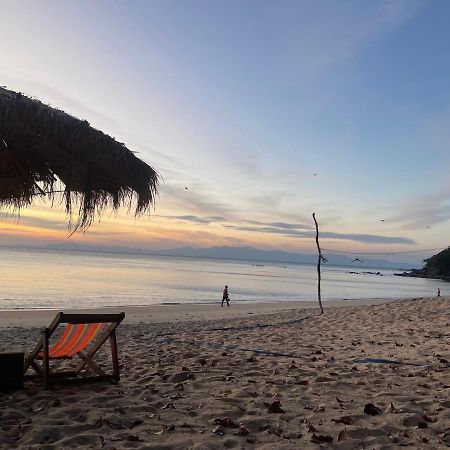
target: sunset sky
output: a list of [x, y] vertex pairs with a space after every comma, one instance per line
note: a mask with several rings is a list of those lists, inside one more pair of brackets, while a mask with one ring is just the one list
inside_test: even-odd
[[[41, 1], [3, 0], [0, 21], [0, 85], [26, 93], [87, 121], [125, 144], [159, 172], [163, 179], [154, 213], [136, 220], [122, 211], [117, 215], [107, 213], [85, 233], [69, 238], [77, 243], [150, 248], [170, 248], [186, 245], [201, 247], [228, 245], [310, 252], [314, 247], [311, 212], [316, 212], [321, 225], [323, 246], [356, 252], [403, 251], [448, 247], [450, 212], [450, 2], [445, 0], [325, 1], [192, 1]], [[0, 224], [0, 245], [43, 244], [68, 240], [67, 221], [62, 205], [45, 202], [20, 212], [22, 216], [2, 214]]]

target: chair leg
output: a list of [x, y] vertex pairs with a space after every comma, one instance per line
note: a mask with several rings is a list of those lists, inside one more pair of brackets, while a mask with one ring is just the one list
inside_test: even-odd
[[[111, 334], [119, 324], [120, 323], [112, 323], [107, 327], [107, 332], [102, 335], [96, 342], [91, 349], [87, 352], [86, 356], [89, 358], [92, 358], [100, 348], [107, 340], [111, 335]], [[78, 373], [83, 369], [86, 364], [87, 363], [83, 360], [79, 362], [80, 363], [76, 366], [75, 371]]]
[[24, 364], [24, 374], [26, 373], [28, 369], [33, 363], [36, 357], [41, 350], [43, 345], [43, 335], [39, 340], [37, 344], [34, 348], [28, 355], [25, 359]]
[[49, 369], [50, 369], [49, 364], [49, 330], [47, 327], [44, 331], [43, 338], [43, 362], [42, 373], [45, 386], [46, 387], [50, 386], [49, 385], [49, 376], [50, 378]]
[[39, 364], [35, 361], [32, 361], [30, 365], [40, 377], [43, 377], [43, 371], [42, 367], [38, 365]]
[[113, 374], [114, 378], [118, 381], [120, 380], [120, 373], [118, 357], [117, 343], [115, 330], [114, 330], [109, 337], [110, 341], [112, 360], [113, 370]]
[[86, 367], [90, 369], [94, 372], [99, 376], [105, 376], [105, 374], [101, 367], [90, 358], [81, 351], [77, 355], [86, 363]]

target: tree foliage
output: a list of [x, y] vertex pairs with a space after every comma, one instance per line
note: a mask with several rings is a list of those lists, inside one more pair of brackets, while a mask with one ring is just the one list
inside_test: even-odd
[[433, 256], [429, 258], [424, 260], [425, 265], [424, 268], [429, 275], [433, 275], [437, 277], [450, 277], [450, 246], [448, 248]]

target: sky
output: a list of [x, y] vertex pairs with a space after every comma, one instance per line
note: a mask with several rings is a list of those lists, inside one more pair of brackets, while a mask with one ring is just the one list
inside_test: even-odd
[[[443, 0], [267, 1], [263, 0], [103, 1], [47, 1], [0, 0], [0, 85], [30, 95], [89, 122], [126, 145], [160, 173], [162, 180], [155, 210], [137, 220], [122, 210], [117, 214], [106, 213], [86, 232], [69, 236], [63, 205], [39, 202], [15, 215], [4, 211], [0, 217], [0, 245], [34, 245], [65, 241], [88, 244], [152, 248], [242, 246], [310, 253], [315, 249], [313, 211], [319, 220], [323, 247], [352, 252], [395, 252], [447, 247], [450, 216], [450, 31], [450, 2]], [[425, 252], [407, 256], [422, 259]]]

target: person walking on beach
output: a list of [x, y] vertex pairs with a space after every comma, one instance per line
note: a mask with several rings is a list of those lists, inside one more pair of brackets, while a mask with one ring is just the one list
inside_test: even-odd
[[226, 301], [228, 307], [230, 306], [229, 302], [229, 298], [228, 287], [226, 284], [223, 291], [223, 294], [221, 306], [223, 307], [224, 305], [224, 301]]
[[440, 297], [441, 295], [440, 288], [438, 288], [437, 291], [437, 297]]

